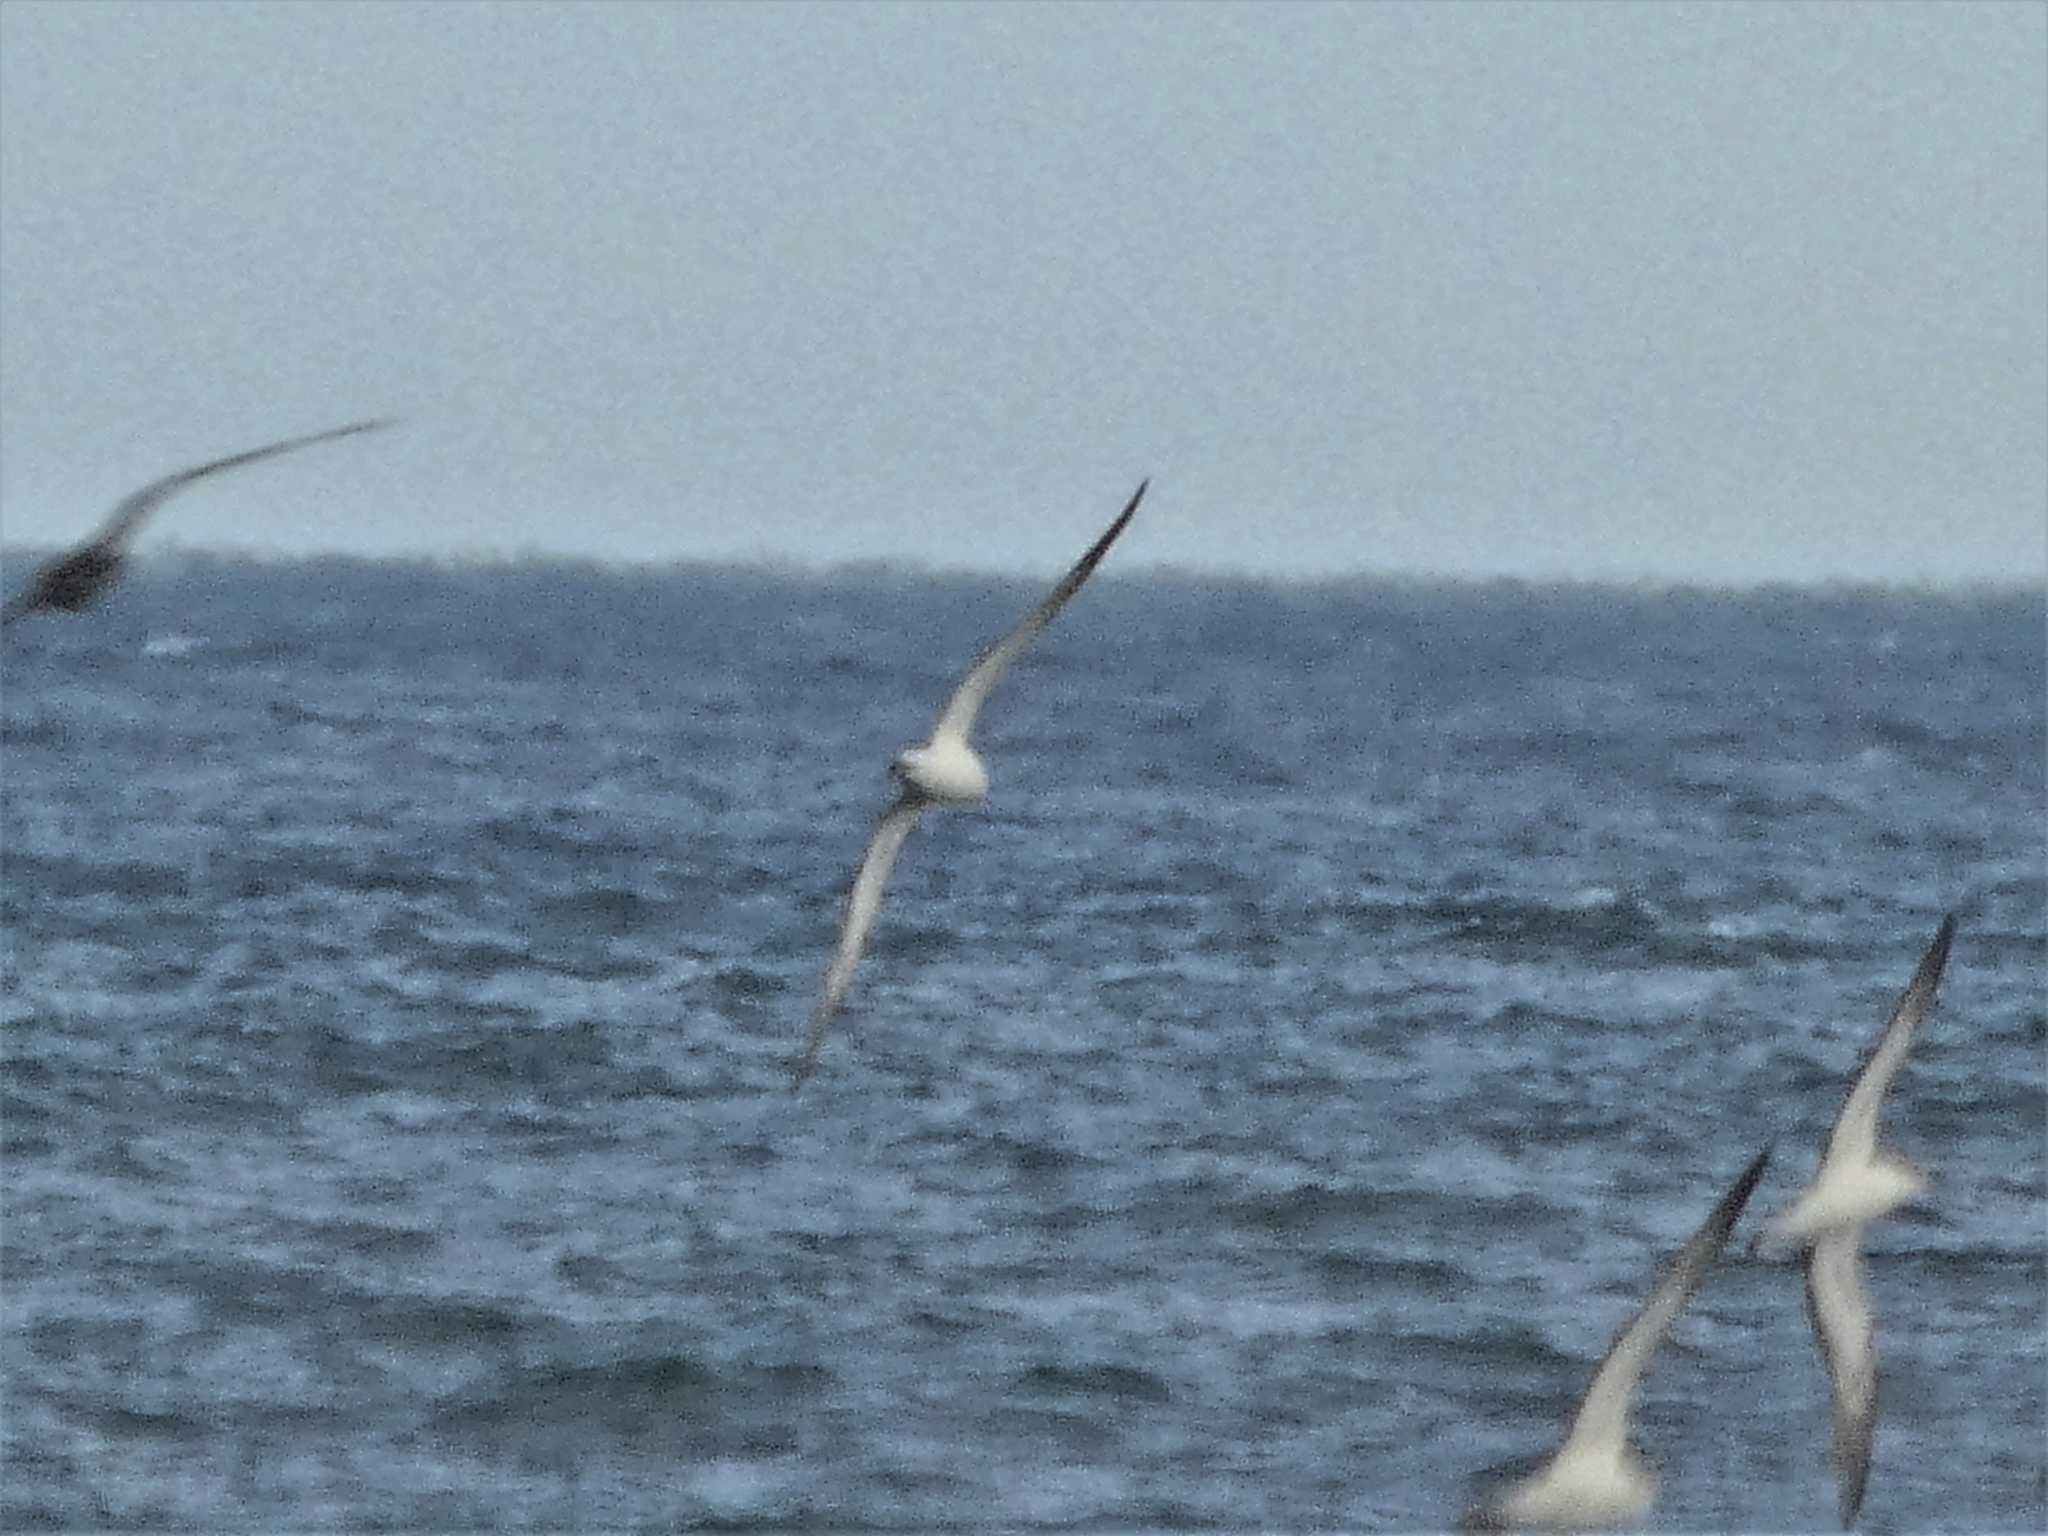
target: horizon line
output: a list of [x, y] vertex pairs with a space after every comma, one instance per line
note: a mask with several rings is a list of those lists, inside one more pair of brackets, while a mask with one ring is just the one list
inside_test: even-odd
[[[2048, 570], [2018, 575], [1874, 576], [1856, 574], [1752, 577], [1613, 572], [1582, 574], [1553, 570], [1524, 572], [1357, 566], [1326, 571], [1262, 570], [1239, 565], [1142, 559], [1099, 574], [1104, 579], [1299, 587], [1360, 585], [1444, 587], [1549, 587], [1646, 592], [1878, 591], [1938, 595], [2048, 595]], [[546, 567], [649, 574], [700, 568], [823, 581], [866, 573], [943, 580], [1036, 581], [1044, 574], [1036, 569], [936, 563], [920, 557], [890, 555], [821, 561], [783, 555], [629, 557], [541, 548], [366, 553], [346, 550], [283, 550], [175, 542], [136, 549], [129, 558], [134, 570], [188, 563], [277, 566], [329, 563], [434, 569]], [[31, 567], [69, 550], [70, 545], [0, 544], [0, 581], [16, 561]]]

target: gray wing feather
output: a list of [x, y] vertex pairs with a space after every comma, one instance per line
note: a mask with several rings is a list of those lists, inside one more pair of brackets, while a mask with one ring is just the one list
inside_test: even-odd
[[985, 653], [971, 667], [944, 708], [933, 730], [934, 737], [949, 733], [964, 739], [970, 731], [980, 708], [1008, 665], [1053, 618], [1088, 578], [1135, 513], [1149, 485], [1149, 480], [1142, 482], [1118, 517], [1067, 573], [1038, 607]]
[[1875, 1153], [1878, 1114], [1889, 1085], [1907, 1056], [1915, 1029], [1931, 1007], [1946, 964], [1956, 928], [1953, 913], [1945, 918], [1884, 1030], [1848, 1092], [1823, 1157], [1823, 1168], [1841, 1154], [1861, 1163]]
[[1595, 1374], [1564, 1442], [1619, 1444], [1625, 1435], [1627, 1412], [1643, 1370], [1722, 1249], [1769, 1161], [1772, 1148], [1767, 1145], [1749, 1164], [1659, 1278], [1643, 1308], [1615, 1339]]
[[390, 417], [356, 422], [342, 427], [290, 438], [185, 469], [147, 484], [121, 501], [94, 541], [115, 543], [129, 536], [141, 519], [182, 488], [201, 478], [318, 443], [389, 426]]
[[814, 1013], [805, 1052], [795, 1070], [792, 1089], [800, 1088], [815, 1066], [829, 1022], [844, 998], [879, 910], [884, 887], [903, 846], [928, 800], [913, 792], [906, 792], [880, 819], [870, 839], [848, 897], [842, 931]]
[[1861, 1280], [1858, 1247], [1860, 1231], [1853, 1229], [1823, 1237], [1808, 1253], [1806, 1276], [1808, 1311], [1832, 1381], [1834, 1440], [1843, 1528], [1852, 1527], [1861, 1506], [1869, 1474], [1877, 1406], [1877, 1374], [1872, 1310]]

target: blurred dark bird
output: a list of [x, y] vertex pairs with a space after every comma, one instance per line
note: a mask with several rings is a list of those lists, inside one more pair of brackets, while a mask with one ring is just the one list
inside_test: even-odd
[[122, 500], [100, 532], [86, 544], [43, 565], [26, 587], [0, 610], [0, 628], [43, 608], [78, 611], [90, 605], [118, 578], [130, 543], [142, 520], [161, 503], [191, 483], [210, 475], [326, 441], [389, 426], [390, 418], [367, 420], [312, 434], [290, 438], [178, 471], [148, 484]]

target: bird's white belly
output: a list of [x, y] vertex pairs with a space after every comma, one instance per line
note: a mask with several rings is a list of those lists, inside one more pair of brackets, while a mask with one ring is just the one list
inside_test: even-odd
[[1626, 1524], [1640, 1519], [1654, 1504], [1657, 1478], [1633, 1455], [1625, 1451], [1618, 1455], [1599, 1452], [1569, 1452], [1560, 1455], [1544, 1469], [1509, 1492], [1495, 1507], [1496, 1516], [1515, 1528], [1580, 1529]]
[[986, 798], [990, 779], [981, 760], [965, 742], [943, 736], [923, 746], [907, 749], [896, 758], [892, 770], [905, 783], [933, 799], [960, 802], [978, 802]]
[[1886, 1215], [1919, 1194], [1924, 1181], [1902, 1168], [1877, 1162], [1819, 1179], [1773, 1227], [1772, 1235], [1779, 1240], [1803, 1243], [1840, 1230], [1861, 1227]]

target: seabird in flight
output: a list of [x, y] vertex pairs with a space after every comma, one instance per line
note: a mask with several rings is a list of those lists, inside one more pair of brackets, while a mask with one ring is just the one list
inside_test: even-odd
[[1611, 1343], [1560, 1446], [1538, 1469], [1485, 1499], [1465, 1517], [1466, 1530], [1577, 1529], [1623, 1524], [1640, 1519], [1653, 1505], [1659, 1481], [1652, 1467], [1627, 1443], [1628, 1412], [1644, 1369], [1721, 1250], [1765, 1168], [1772, 1150], [1767, 1145], [1749, 1164], [1660, 1277], [1642, 1309]]
[[1847, 1095], [1812, 1183], [1766, 1230], [1761, 1242], [1805, 1248], [1808, 1312], [1831, 1378], [1840, 1515], [1845, 1530], [1855, 1523], [1868, 1481], [1877, 1408], [1877, 1381], [1873, 1313], [1860, 1273], [1859, 1250], [1862, 1228], [1922, 1193], [1928, 1177], [1909, 1161], [1878, 1146], [1878, 1118], [1887, 1089], [1906, 1058], [1916, 1028], [1933, 1004], [1956, 930], [1953, 914], [1946, 917]]
[[119, 576], [128, 545], [142, 520], [165, 500], [188, 485], [204, 477], [321, 442], [388, 426], [388, 419], [372, 419], [304, 436], [294, 437], [182, 470], [147, 484], [120, 502], [106, 524], [92, 540], [44, 565], [17, 596], [0, 609], [0, 627], [42, 609], [81, 610], [97, 599]]
[[1133, 517], [1150, 483], [1142, 482], [1116, 519], [1064, 576], [1046, 599], [972, 665], [941, 712], [928, 742], [900, 752], [890, 767], [902, 789], [898, 799], [882, 816], [869, 841], [848, 897], [842, 930], [814, 1012], [805, 1051], [795, 1070], [792, 1088], [800, 1088], [815, 1066], [829, 1022], [843, 999], [876, 918], [885, 884], [907, 838], [925, 807], [937, 802], [968, 804], [983, 801], [990, 785], [987, 769], [968, 741], [978, 712], [1008, 665], [1051, 621], [1080, 588]]

